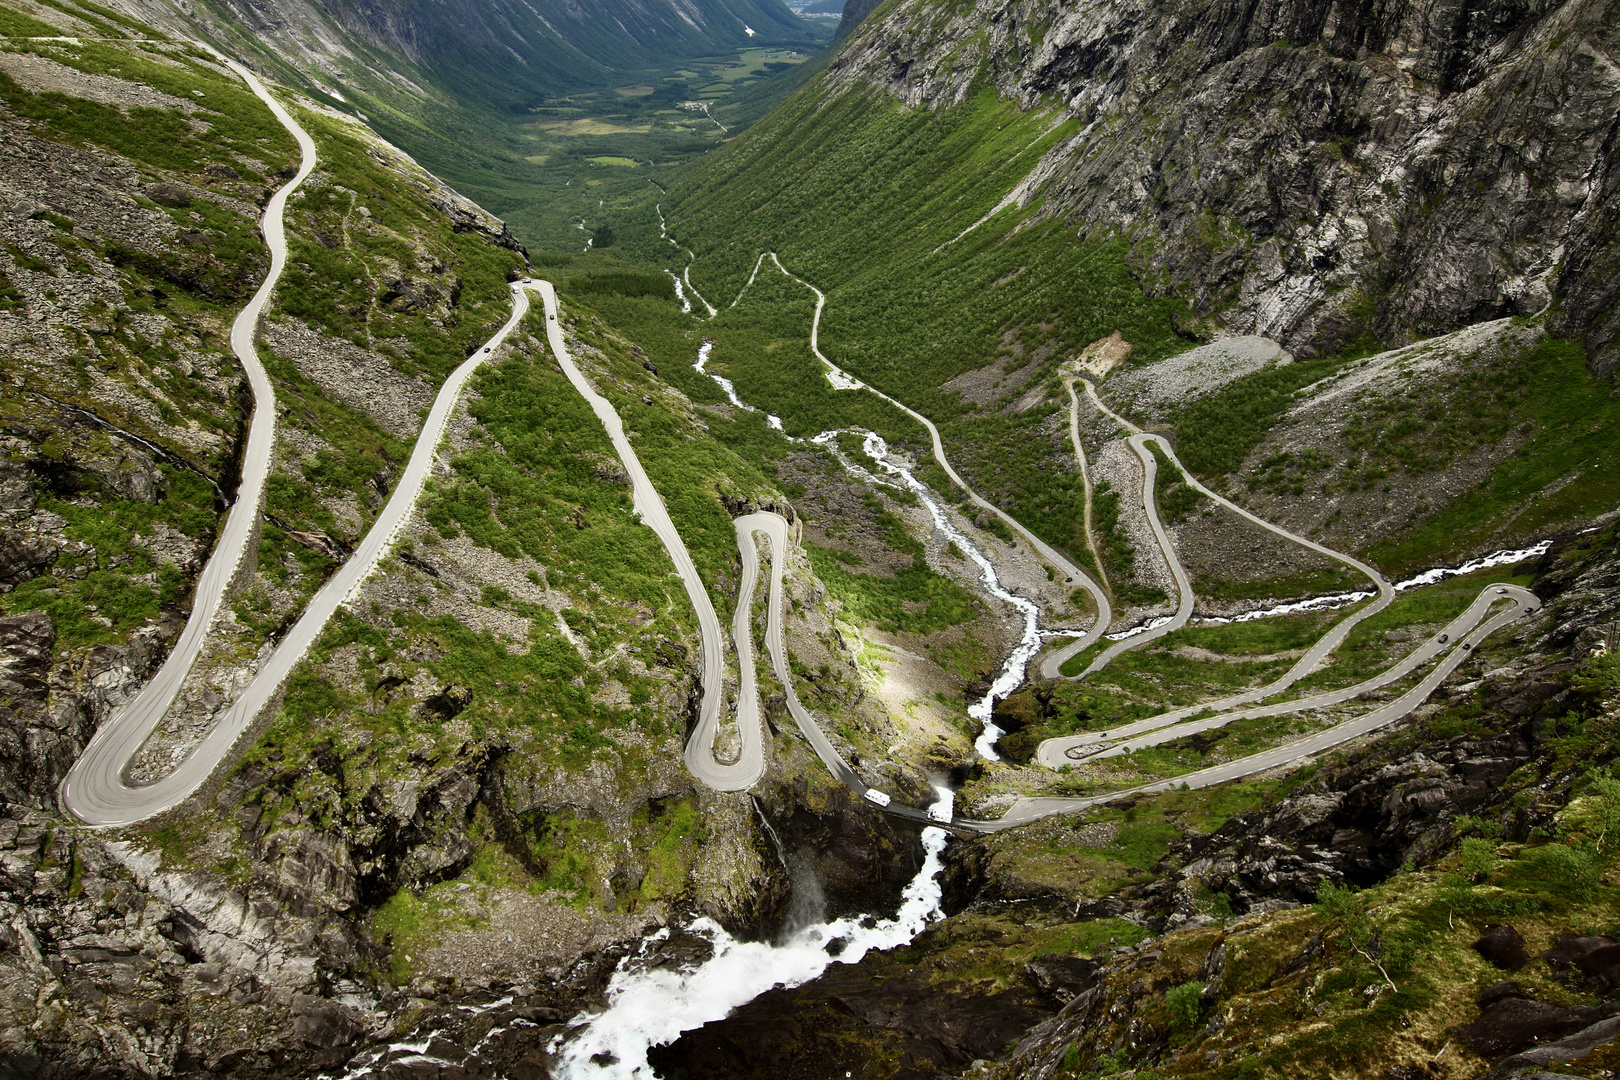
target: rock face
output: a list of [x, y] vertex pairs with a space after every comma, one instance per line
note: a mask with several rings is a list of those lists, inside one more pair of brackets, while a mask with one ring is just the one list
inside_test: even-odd
[[1571, 1034], [1613, 1016], [1620, 1008], [1620, 1002], [1609, 1002], [1593, 1007], [1562, 1008], [1521, 997], [1509, 997], [1489, 1006], [1476, 1022], [1456, 1030], [1457, 1037], [1482, 1057], [1495, 1057], [1514, 1052], [1533, 1042], [1550, 1036], [1559, 1037]]
[[1397, 343], [1500, 315], [1537, 312], [1561, 296], [1557, 332], [1585, 338], [1599, 371], [1620, 363], [1613, 268], [1617, 257], [1613, 118], [1620, 100], [1619, 23], [1609, 0], [1465, 5], [1455, 0], [1364, 6], [1325, 0], [1135, 0], [1123, 3], [1004, 0], [942, 14], [934, 2], [910, 0], [860, 27], [828, 70], [831, 89], [875, 86], [919, 108], [965, 102], [982, 71], [1005, 99], [1080, 120], [1081, 131], [1055, 146], [1019, 189], [1020, 204], [1036, 199], [1087, 237], [1132, 234], [1139, 278], [1149, 290], [1183, 295], [1198, 313], [1217, 312], [1230, 329], [1274, 337], [1301, 355], [1337, 348], [1368, 330]]
[[1007, 1042], [1050, 1013], [1050, 1006], [1024, 988], [968, 998], [939, 992], [936, 988], [896, 977], [877, 982], [859, 966], [851, 970], [837, 969], [803, 988], [768, 991], [721, 1021], [711, 1022], [648, 1055], [659, 1075], [674, 1080], [720, 1077], [748, 1080], [785, 1077], [803, 1080], [844, 1077], [880, 1055], [900, 1061], [898, 1076], [933, 1077], [958, 1074], [975, 1060], [998, 1052]]
[[45, 1078], [174, 1075], [230, 1068], [241, 1076], [275, 1076], [290, 1062], [333, 1065], [346, 1058], [345, 1047], [375, 1021], [366, 1010], [324, 999], [316, 972], [320, 955], [337, 956], [349, 939], [340, 926], [319, 926], [264, 895], [170, 868], [127, 846], [75, 834], [13, 808], [0, 821], [0, 1058], [17, 1071], [7, 1075]]
[[836, 32], [836, 40], [842, 40], [848, 37], [880, 4], [882, 0], [847, 0], [842, 10], [839, 26]]

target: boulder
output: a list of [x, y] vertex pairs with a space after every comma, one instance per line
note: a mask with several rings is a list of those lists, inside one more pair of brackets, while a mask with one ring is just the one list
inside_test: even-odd
[[1503, 971], [1518, 971], [1530, 958], [1525, 950], [1523, 938], [1512, 925], [1493, 925], [1487, 927], [1485, 932], [1471, 947], [1488, 962]]
[[152, 201], [164, 206], [175, 208], [183, 208], [191, 205], [192, 197], [189, 191], [180, 185], [169, 183], [159, 183], [148, 186], [145, 193]]
[[1524, 998], [1508, 997], [1497, 1001], [1472, 1024], [1455, 1029], [1453, 1035], [1482, 1057], [1493, 1058], [1515, 1052], [1542, 1039], [1570, 1035], [1620, 1012], [1620, 1000], [1589, 1007], [1564, 1008]]
[[1487, 1010], [1497, 1002], [1512, 998], [1528, 998], [1529, 996], [1519, 983], [1509, 980], [1503, 980], [1492, 984], [1479, 993], [1476, 999], [1476, 1003], [1482, 1012]]
[[1100, 964], [1097, 960], [1046, 952], [1027, 962], [1025, 970], [1042, 993], [1059, 1005], [1063, 1005], [1095, 985]]
[[1555, 968], [1570, 968], [1609, 987], [1620, 985], [1620, 941], [1612, 937], [1561, 935], [1555, 938], [1554, 947], [1540, 956]]

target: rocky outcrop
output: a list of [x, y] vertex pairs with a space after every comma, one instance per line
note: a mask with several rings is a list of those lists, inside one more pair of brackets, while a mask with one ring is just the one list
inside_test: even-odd
[[859, 800], [844, 787], [819, 782], [812, 790], [802, 775], [788, 787], [764, 791], [760, 810], [782, 848], [771, 855], [780, 860], [793, 888], [782, 892], [780, 905], [762, 912], [765, 927], [784, 921], [810, 922], [873, 911], [891, 911], [899, 906], [902, 891], [921, 867], [921, 851], [916, 829], [896, 818], [863, 812]]
[[1305, 356], [1342, 347], [1362, 333], [1397, 343], [1497, 316], [1539, 312], [1557, 297], [1557, 332], [1586, 339], [1595, 367], [1609, 372], [1620, 359], [1615, 317], [1614, 119], [1620, 100], [1620, 31], [1608, 0], [1470, 5], [1453, 2], [1361, 6], [1327, 0], [1168, 0], [1060, 5], [1044, 0], [1008, 0], [943, 13], [934, 3], [912, 0], [861, 26], [829, 68], [828, 89], [875, 86], [919, 108], [963, 103], [980, 77], [1021, 106], [1079, 120], [1081, 131], [1053, 147], [1017, 191], [1017, 201], [1074, 225], [1082, 237], [1130, 236], [1139, 279], [1150, 292], [1185, 296], [1197, 314], [1215, 313], [1232, 330], [1265, 334]]
[[262, 893], [227, 886], [218, 879], [164, 867], [160, 857], [129, 846], [74, 834], [43, 818], [14, 810], [0, 821], [0, 1057], [20, 1076], [45, 1078], [163, 1076], [230, 1070], [244, 1077], [284, 1076], [287, 1066], [335, 1064], [348, 1056], [344, 1048], [378, 1021], [366, 1004], [340, 1004], [325, 998], [318, 970], [333, 951], [333, 927], [322, 931]]
[[902, 1077], [939, 1077], [959, 1074], [975, 1060], [995, 1054], [1011, 1039], [1050, 1014], [1050, 1005], [1026, 988], [973, 996], [959, 996], [899, 976], [880, 980], [859, 966], [852, 970], [836, 969], [803, 988], [771, 990], [736, 1010], [731, 1016], [688, 1032], [667, 1046], [656, 1048], [648, 1057], [660, 1076], [673, 1080], [722, 1077], [732, 1080], [769, 1080], [787, 1075], [802, 1080], [843, 1077], [879, 1058], [895, 1062], [899, 1070], [884, 1074]]
[[881, 4], [882, 0], [846, 0], [843, 7], [839, 24], [835, 34], [835, 40], [844, 40]]

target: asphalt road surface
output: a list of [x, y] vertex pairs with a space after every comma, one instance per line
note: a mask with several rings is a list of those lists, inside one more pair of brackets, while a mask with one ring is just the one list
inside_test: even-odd
[[1083, 524], [1087, 545], [1098, 570], [1101, 585], [1107, 590], [1108, 583], [1105, 569], [1100, 551], [1096, 544], [1093, 529], [1093, 489], [1090, 481], [1087, 458], [1079, 432], [1078, 413], [1078, 403], [1073, 378], [1064, 378], [1063, 382], [1071, 403], [1069, 430], [1071, 441], [1080, 471], [1084, 491]]
[[[1277, 680], [1250, 691], [1160, 714], [1110, 731], [1087, 733], [1044, 741], [1037, 749], [1036, 761], [1054, 768], [1091, 756], [1095, 749], [1093, 744], [1120, 739], [1170, 725], [1196, 713], [1212, 710], [1222, 711], [1277, 695], [1314, 669], [1319, 662], [1338, 647], [1354, 627], [1367, 618], [1385, 609], [1395, 598], [1395, 587], [1380, 573], [1367, 564], [1268, 522], [1206, 487], [1181, 465], [1171, 446], [1162, 439], [1157, 442], [1169, 459], [1182, 469], [1184, 481], [1205, 496], [1251, 522], [1279, 536], [1352, 567], [1369, 578], [1379, 592], [1376, 600], [1339, 621]], [[1097, 396], [1093, 384], [1083, 379], [1088, 395], [1100, 410], [1131, 431], [1140, 431], [1107, 408]], [[1088, 667], [1087, 674], [1103, 665], [1099, 662]]]
[[[1020, 798], [1001, 819], [990, 821], [960, 821], [957, 825], [976, 831], [998, 831], [1058, 813], [1071, 813], [1133, 794], [1186, 788], [1197, 789], [1212, 786], [1282, 767], [1297, 764], [1336, 746], [1389, 725], [1411, 713], [1490, 635], [1517, 619], [1540, 610], [1540, 599], [1519, 586], [1495, 584], [1487, 586], [1467, 612], [1417, 650], [1427, 658], [1449, 649], [1433, 670], [1404, 695], [1378, 708], [1302, 739], [1199, 771], [1132, 788], [1084, 798]], [[1350, 700], [1363, 687], [1351, 687], [1281, 704], [1273, 714], [1302, 711]], [[1196, 724], [1174, 730], [1174, 737], [1204, 728]], [[1495, 615], [1484, 617], [1492, 606], [1505, 602], [1506, 606]], [[1451, 637], [1449, 644], [1439, 641], [1442, 635]], [[1457, 633], [1466, 633], [1459, 642]]]
[[[1106, 666], [1118, 655], [1137, 648], [1184, 627], [1194, 611], [1195, 598], [1189, 579], [1160, 520], [1155, 493], [1158, 462], [1148, 445], [1150, 441], [1158, 443], [1169, 453], [1169, 444], [1157, 436], [1140, 434], [1131, 435], [1128, 443], [1143, 464], [1143, 504], [1147, 519], [1178, 589], [1178, 607], [1171, 620], [1116, 642], [1096, 657], [1079, 677], [1084, 677]], [[1060, 669], [1063, 662], [1078, 650], [1072, 645], [1048, 657], [1041, 668], [1044, 675], [1053, 667]]]
[[770, 256], [783, 273], [812, 291], [817, 296], [810, 337], [812, 351], [828, 370], [830, 383], [837, 389], [865, 389], [904, 412], [925, 427], [931, 438], [933, 456], [949, 477], [976, 506], [997, 516], [1014, 530], [1056, 570], [1064, 576], [1066, 584], [1085, 589], [1092, 597], [1099, 611], [1094, 623], [1071, 647], [1075, 651], [1082, 650], [1101, 638], [1112, 622], [1112, 610], [1108, 594], [1096, 581], [1049, 545], [1037, 537], [1014, 518], [978, 495], [956, 472], [946, 456], [938, 429], [927, 417], [846, 373], [821, 352], [818, 344], [819, 324], [825, 303], [825, 294], [814, 286], [786, 270], [773, 251]]
[[513, 312], [501, 329], [451, 374], [440, 389], [400, 478], [384, 508], [348, 560], [317, 593], [253, 679], [210, 730], [171, 773], [150, 785], [129, 785], [124, 778], [128, 764], [162, 714], [138, 717], [145, 729], [127, 723], [128, 707], [102, 729], [65, 779], [62, 789], [62, 805], [87, 824], [108, 826], [129, 824], [155, 815], [183, 801], [202, 785], [264, 710], [275, 702], [284, 682], [319, 637], [339, 608], [353, 597], [392, 549], [395, 538], [412, 515], [426, 479], [432, 472], [441, 441], [465, 383], [519, 324], [529, 309], [524, 281], [513, 285]]
[[[652, 528], [667, 551], [683, 583], [699, 622], [703, 689], [698, 722], [686, 747], [684, 761], [693, 776], [710, 788], [723, 791], [744, 790], [755, 784], [764, 773], [763, 734], [756, 693], [739, 694], [738, 729], [741, 750], [735, 763], [716, 760], [713, 749], [724, 701], [724, 647], [719, 620], [688, 550], [670, 518], [668, 510], [624, 434], [622, 422], [612, 404], [598, 394], [571, 359], [561, 327], [555, 289], [549, 281], [534, 282], [545, 304], [548, 341], [569, 381], [586, 400], [605, 427], [631, 480], [633, 507], [642, 522]], [[752, 655], [739, 664], [741, 681], [750, 689], [753, 685]], [[746, 608], [739, 600], [740, 629], [746, 629]]]
[[[246, 371], [255, 403], [244, 449], [240, 485], [215, 548], [197, 582], [191, 616], [161, 669], [126, 706], [97, 732], [63, 782], [60, 799], [64, 809], [90, 824], [123, 824], [149, 816], [190, 793], [207, 775], [196, 776], [204, 762], [182, 763], [176, 787], [185, 793], [171, 800], [155, 792], [152, 798], [138, 797], [121, 782], [122, 771], [172, 705], [199, 653], [256, 532], [267, 478], [273, 459], [276, 408], [273, 386], [255, 351], [257, 323], [286, 264], [283, 217], [288, 197], [308, 176], [317, 163], [314, 142], [252, 72], [234, 61], [225, 60], [295, 138], [301, 151], [301, 166], [293, 178], [271, 196], [262, 219], [262, 230], [272, 261], [258, 290], [233, 322], [230, 339], [232, 349]], [[156, 809], [141, 809], [150, 802]]]

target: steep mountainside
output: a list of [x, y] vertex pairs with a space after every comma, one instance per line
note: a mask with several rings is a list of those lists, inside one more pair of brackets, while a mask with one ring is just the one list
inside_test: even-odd
[[877, 86], [915, 107], [938, 109], [960, 104], [985, 84], [1025, 108], [1053, 108], [1080, 127], [1046, 153], [1014, 191], [1016, 203], [1042, 202], [1038, 218], [1064, 221], [1085, 237], [1131, 236], [1135, 272], [1150, 292], [1174, 295], [1236, 330], [1266, 334], [1307, 355], [1335, 350], [1367, 332], [1398, 343], [1494, 316], [1536, 313], [1559, 296], [1559, 332], [1587, 337], [1599, 371], [1619, 365], [1605, 275], [1588, 272], [1613, 258], [1612, 181], [1620, 87], [1615, 10], [1607, 0], [1476, 6], [1403, 3], [1373, 7], [1306, 1], [1276, 5], [1238, 1], [1055, 5], [1036, 0], [945, 13], [932, 3], [906, 2], [865, 25], [828, 70], [829, 92], [859, 85]]
[[[599, 228], [616, 204], [646, 193], [646, 173], [657, 163], [656, 183], [677, 165], [714, 147], [725, 134], [755, 120], [786, 95], [799, 63], [826, 40], [826, 30], [801, 21], [776, 0], [614, 0], [610, 3], [424, 2], [378, 4], [353, 0], [275, 0], [269, 4], [214, 0], [181, 5], [165, 0], [118, 0], [118, 9], [178, 36], [205, 40], [325, 105], [357, 117], [463, 191], [508, 218], [529, 243], [573, 248], [572, 229], [583, 217]], [[681, 107], [696, 98], [724, 108], [720, 118]], [[740, 101], [725, 100], [730, 90], [744, 87]]]
[[[1607, 260], [1614, 258], [1607, 184], [1620, 95], [1611, 5], [1584, 0], [1463, 21], [1401, 5], [1373, 18], [1304, 3], [1255, 8], [1176, 4], [951, 8], [918, 1], [887, 6], [867, 20], [804, 93], [696, 169], [662, 201], [670, 232], [695, 251], [690, 274], [706, 295], [733, 295], [766, 249], [828, 295], [820, 346], [836, 363], [936, 420], [962, 475], [1076, 559], [1088, 560], [1059, 367], [1107, 348], [1103, 397], [1128, 406], [1146, 382], [1165, 389], [1136, 419], [1173, 431], [1194, 471], [1334, 540], [1401, 565], [1463, 556], [1607, 509], [1607, 446], [1614, 444]], [[1118, 537], [1099, 548], [1131, 611], [1152, 610], [1169, 581], [1131, 551], [1153, 541], [1125, 495], [1098, 520]], [[1155, 365], [1167, 357], [1231, 331], [1266, 333], [1285, 349], [1234, 361], [1217, 377]], [[1320, 393], [1334, 406], [1301, 419], [1300, 436], [1263, 441], [1296, 395]], [[1473, 362], [1509, 316], [1535, 329], [1485, 366]], [[732, 368], [745, 394], [758, 398], [773, 362], [763, 355]], [[1568, 489], [1573, 503], [1543, 516], [1514, 513], [1538, 491]], [[1130, 454], [1102, 471], [1116, 494], [1134, 484]], [[1422, 360], [1382, 350], [1446, 332]], [[1495, 390], [1503, 378], [1544, 398], [1514, 406]], [[1384, 496], [1336, 513], [1350, 483]], [[1559, 431], [1590, 427], [1585, 452], [1565, 452]], [[1474, 502], [1467, 528], [1457, 530], [1457, 499]], [[1090, 454], [1115, 431], [1098, 416]], [[1390, 468], [1415, 479], [1402, 499]]]
[[545, 96], [624, 79], [635, 72], [673, 66], [687, 58], [716, 55], [751, 44], [812, 41], [814, 35], [778, 0], [611, 0], [587, 4], [564, 2], [417, 2], [381, 5], [363, 0], [279, 0], [265, 5], [216, 0], [183, 8], [156, 0], [120, 0], [120, 8], [162, 27], [189, 29], [245, 55], [275, 63], [281, 72], [295, 72], [316, 86], [358, 99], [407, 92], [453, 97], [474, 110], [528, 105]]
[[[838, 914], [892, 912], [922, 863], [920, 808], [951, 784], [958, 832], [944, 852], [942, 920], [905, 946], [761, 998], [654, 1051], [659, 1076], [896, 1080], [1083, 1076], [1498, 1080], [1599, 1047], [1579, 1072], [1617, 1065], [1620, 781], [1620, 398], [1614, 391], [1614, 0], [1511, 7], [1000, 3], [850, 0], [857, 27], [828, 66], [735, 47], [795, 32], [773, 0], [438, 3], [0, 0], [0, 1080], [351, 1076], [541, 1080], [623, 965], [673, 977], [716, 951], [700, 917], [757, 940]], [[257, 363], [229, 328], [269, 269], [277, 190], [300, 175], [294, 126], [314, 141], [314, 168], [285, 200], [286, 266], [252, 337], [275, 396], [263, 513], [178, 695], [124, 771], [127, 785], [168, 775], [255, 684], [274, 692], [186, 801], [137, 825], [86, 828], [59, 794], [64, 773], [176, 649], [203, 567], [239, 494]], [[556, 250], [527, 252], [506, 226], [372, 130], [409, 131], [478, 173], [469, 126], [513, 109], [568, 198]], [[741, 704], [758, 682], [764, 774], [746, 791], [700, 783], [687, 740], [717, 699], [716, 771], [745, 759]], [[704, 160], [669, 190], [598, 138], [604, 127], [677, 130]], [[690, 90], [805, 85], [737, 139]], [[775, 512], [781, 607], [753, 591], [736, 519]], [[1297, 743], [1395, 708], [1383, 728], [1305, 757]], [[708, 652], [685, 566], [736, 637]], [[297, 636], [318, 589], [356, 573], [333, 617]], [[264, 92], [193, 36], [282, 76]], [[513, 314], [534, 276], [556, 283], [556, 307]], [[675, 56], [692, 71], [620, 84], [635, 66]], [[787, 656], [779, 670], [757, 646], [780, 617]], [[649, 528], [648, 479], [681, 539]]]
[[[173, 647], [236, 483], [252, 398], [228, 341], [232, 319], [267, 271], [258, 217], [296, 167], [297, 146], [264, 105], [208, 52], [95, 6], [1, 8], [0, 331], [5, 367], [0, 423], [0, 1058], [7, 1076], [308, 1075], [426, 1016], [516, 985], [545, 988], [526, 1016], [566, 1016], [596, 1000], [626, 941], [698, 908], [742, 930], [775, 925], [790, 898], [789, 863], [821, 878], [832, 911], [890, 906], [918, 860], [914, 833], [857, 811], [796, 737], [779, 741], [768, 778], [754, 793], [717, 794], [695, 784], [680, 755], [699, 691], [694, 617], [661, 546], [632, 514], [628, 479], [600, 424], [545, 350], [538, 311], [505, 340], [457, 403], [438, 469], [387, 559], [196, 798], [156, 821], [110, 832], [85, 829], [59, 811], [56, 789], [84, 743], [142, 688]], [[174, 705], [128, 768], [134, 784], [167, 774], [262, 669], [317, 589], [350, 558], [395, 487], [440, 384], [507, 319], [524, 252], [501, 223], [350, 119], [279, 87], [276, 92], [315, 142], [317, 167], [286, 203], [288, 264], [256, 336], [276, 396], [274, 457], [256, 541]], [[560, 268], [566, 330], [579, 363], [621, 412], [724, 614], [739, 585], [732, 511], [788, 504], [772, 480], [734, 449], [741, 426], [730, 406], [696, 405], [587, 305], [636, 302], [646, 278]], [[929, 792], [916, 764], [879, 757], [893, 731], [832, 622], [838, 608], [800, 551], [786, 552], [804, 689], [844, 748], [871, 749], [870, 776], [914, 802]], [[942, 627], [998, 640], [1002, 629], [958, 586], [922, 566], [921, 547], [894, 518], [848, 546], [903, 567], [950, 602]], [[906, 508], [856, 496], [850, 526]], [[542, 1052], [517, 1026], [504, 1069]]]

